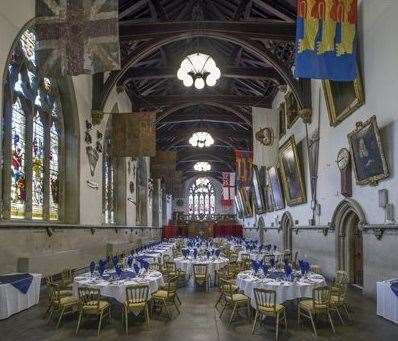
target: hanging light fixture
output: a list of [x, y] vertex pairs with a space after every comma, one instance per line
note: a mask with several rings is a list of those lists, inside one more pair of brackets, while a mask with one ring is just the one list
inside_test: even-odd
[[205, 147], [209, 147], [214, 144], [214, 140], [210, 134], [206, 132], [197, 132], [193, 134], [189, 140], [189, 143], [194, 147], [204, 148]]
[[209, 162], [196, 162], [194, 166], [194, 170], [200, 172], [207, 172], [211, 170], [211, 166]]
[[179, 69], [177, 73], [178, 80], [181, 80], [186, 87], [190, 87], [194, 85], [196, 89], [200, 90], [207, 86], [211, 87], [215, 86], [217, 82], [221, 76], [221, 71], [217, 66], [213, 58], [206, 54], [199, 53], [195, 53], [188, 56], [182, 61]]

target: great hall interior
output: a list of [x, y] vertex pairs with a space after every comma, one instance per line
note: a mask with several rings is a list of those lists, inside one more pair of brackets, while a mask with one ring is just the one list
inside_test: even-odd
[[198, 340], [219, 341], [246, 340], [398, 340], [398, 226], [395, 215], [398, 198], [398, 107], [397, 100], [398, 72], [398, 1], [380, 0], [0, 0], [0, 106], [2, 110], [0, 124], [0, 340]]

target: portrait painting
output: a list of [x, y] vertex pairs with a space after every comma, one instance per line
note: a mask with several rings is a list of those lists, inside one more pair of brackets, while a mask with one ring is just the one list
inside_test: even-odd
[[264, 199], [264, 194], [263, 189], [261, 186], [259, 171], [257, 166], [253, 164], [252, 169], [253, 173], [252, 178], [252, 183], [254, 199], [254, 205], [255, 211], [258, 215], [259, 214], [266, 212], [266, 209]]
[[262, 166], [259, 171], [260, 177], [260, 184], [263, 191], [263, 195], [265, 203], [265, 211], [268, 212], [273, 212], [274, 210], [274, 206], [273, 202], [272, 191], [270, 185], [270, 180], [267, 172], [267, 168], [264, 166]]
[[243, 187], [242, 186], [239, 190], [241, 199], [242, 200], [244, 217], [249, 217], [253, 216], [252, 205], [252, 201], [251, 194]]
[[293, 92], [289, 91], [285, 96], [285, 107], [286, 125], [286, 129], [290, 129], [298, 119], [299, 117], [299, 110], [297, 102], [295, 97], [294, 96]]
[[376, 184], [389, 176], [389, 170], [383, 149], [381, 141], [379, 128], [378, 128], [376, 116], [373, 116], [365, 122], [358, 122], [355, 130], [348, 135], [349, 142], [353, 159], [354, 171], [358, 185]]
[[272, 197], [273, 205], [274, 210], [277, 211], [282, 209], [286, 207], [285, 206], [283, 191], [280, 179], [279, 172], [278, 168], [275, 166], [273, 166], [268, 168], [268, 176], [270, 189], [270, 193]]
[[284, 144], [280, 149], [280, 153], [279, 157], [281, 173], [285, 196], [286, 202], [290, 206], [301, 204], [306, 202], [306, 196], [304, 182], [302, 175], [297, 149], [294, 137], [292, 135]]
[[236, 211], [239, 218], [243, 218], [244, 216], [244, 211], [242, 199], [241, 195], [239, 191], [238, 190], [235, 196], [235, 201]]
[[338, 125], [364, 104], [364, 93], [361, 78], [359, 77], [353, 81], [334, 81], [326, 80], [322, 81], [323, 89], [327, 106], [330, 125], [334, 127]]

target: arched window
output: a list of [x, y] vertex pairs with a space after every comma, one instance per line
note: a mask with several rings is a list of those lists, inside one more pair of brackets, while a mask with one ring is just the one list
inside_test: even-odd
[[189, 211], [191, 215], [193, 215], [205, 218], [215, 213], [215, 192], [213, 186], [208, 178], [197, 178], [191, 186], [189, 192]]
[[64, 123], [58, 85], [55, 80], [39, 76], [36, 68], [35, 51], [36, 37], [32, 30], [26, 29], [15, 42], [10, 55], [5, 74], [3, 127], [2, 210], [2, 217], [6, 219], [49, 220], [55, 221], [63, 220], [64, 190], [64, 167], [65, 159], [63, 150], [64, 140]]

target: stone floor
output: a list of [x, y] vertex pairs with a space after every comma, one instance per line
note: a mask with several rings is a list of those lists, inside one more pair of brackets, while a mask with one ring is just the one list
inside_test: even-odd
[[[259, 340], [274, 340], [274, 325], [270, 319], [258, 326], [255, 335], [251, 335], [251, 324], [245, 317], [245, 310], [241, 314], [242, 318], [232, 323], [229, 328], [226, 323], [230, 310], [225, 313], [222, 319], [219, 318], [219, 312], [213, 307], [218, 295], [215, 290], [206, 293], [192, 288], [183, 288], [178, 291], [182, 301], [180, 316], [175, 310], [172, 321], [167, 321], [166, 316], [153, 315], [149, 329], [139, 320], [130, 319], [129, 336], [125, 335], [121, 328], [120, 306], [113, 301], [113, 315], [111, 324], [105, 324], [100, 336], [96, 337], [96, 322], [89, 320], [83, 323], [78, 336], [74, 335], [76, 324], [76, 316], [69, 316], [57, 331], [53, 323], [48, 323], [42, 318], [46, 305], [46, 298], [44, 293], [39, 305], [10, 318], [0, 322], [0, 341], [34, 340], [125, 340], [130, 339], [138, 341], [142, 340], [177, 341], [181, 340], [192, 341], [204, 340], [208, 341]], [[294, 302], [287, 303], [288, 319], [288, 331], [281, 329], [279, 340], [319, 340], [392, 341], [398, 341], [398, 326], [376, 316], [375, 312], [376, 308], [374, 301], [363, 297], [359, 291], [350, 289], [349, 296], [350, 303], [353, 308], [353, 322], [341, 326], [335, 316], [336, 334], [332, 333], [328, 324], [320, 320], [318, 326], [318, 339], [313, 336], [310, 325], [305, 322], [299, 329], [296, 319], [296, 307]]]

